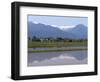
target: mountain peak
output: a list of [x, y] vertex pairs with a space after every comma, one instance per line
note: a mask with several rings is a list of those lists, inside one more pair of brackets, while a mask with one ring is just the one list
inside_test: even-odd
[[79, 24], [72, 28], [68, 28], [70, 29], [65, 31], [60, 29], [60, 28], [57, 27], [53, 28], [55, 27], [51, 25], [47, 25], [40, 23], [37, 24], [30, 22], [28, 24], [28, 36], [30, 37], [34, 36], [41, 37], [58, 37], [67, 38], [76, 39], [87, 38], [87, 28], [84, 28], [87, 26], [80, 24]]
[[76, 25], [77, 28], [86, 27], [86, 26], [82, 24], [80, 24]]

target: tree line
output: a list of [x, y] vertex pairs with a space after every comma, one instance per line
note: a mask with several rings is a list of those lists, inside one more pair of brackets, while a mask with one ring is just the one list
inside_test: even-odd
[[59, 37], [54, 38], [52, 37], [43, 38], [39, 38], [35, 36], [31, 37], [28, 37], [28, 41], [35, 41], [39, 42], [48, 41], [62, 41], [73, 42], [77, 41], [78, 42], [87, 41], [87, 39], [72, 39]]

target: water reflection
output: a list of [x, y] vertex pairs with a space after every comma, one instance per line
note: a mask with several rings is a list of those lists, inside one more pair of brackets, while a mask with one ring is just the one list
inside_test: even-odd
[[58, 52], [54, 52], [40, 53], [28, 53], [28, 66], [42, 66], [57, 65], [66, 65], [81, 64], [86, 64], [87, 62], [87, 51], [85, 50], [81, 50], [83, 51], [72, 51]]

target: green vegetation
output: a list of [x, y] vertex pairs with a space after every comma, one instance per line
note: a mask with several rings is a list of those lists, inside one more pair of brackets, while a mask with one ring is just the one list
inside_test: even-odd
[[80, 41], [76, 40], [70, 41], [65, 40], [67, 41], [28, 41], [28, 48], [35, 48], [39, 47], [37, 48], [46, 47], [50, 47], [48, 48], [55, 47], [61, 47], [74, 46], [87, 46], [87, 40]]
[[28, 52], [30, 53], [34, 53], [39, 52], [37, 53], [46, 52], [55, 52], [68, 51], [72, 51], [83, 50], [87, 50], [87, 48], [81, 49], [82, 48], [78, 49], [80, 48], [76, 49], [78, 48], [75, 48], [71, 49], [67, 49], [55, 50], [33, 50]]
[[[48, 37], [50, 38], [38, 38], [34, 36], [33, 38], [29, 38], [28, 36], [28, 48], [32, 48], [34, 49], [27, 52], [30, 52], [28, 53], [42, 52], [56, 52], [67, 51], [71, 51], [75, 50], [73, 51], [78, 50], [85, 50], [88, 48], [76, 48], [74, 47], [73, 49], [73, 46], [87, 46], [87, 40], [85, 39], [76, 40], [74, 39], [67, 39], [59, 37], [55, 38], [50, 37], [52, 38]], [[47, 50], [43, 49], [45, 50], [36, 50], [33, 48], [52, 48], [55, 47], [54, 51], [53, 49], [51, 50], [52, 49]], [[72, 46], [72, 48], [67, 48], [71, 46]], [[62, 47], [67, 47], [63, 49], [62, 48]], [[60, 48], [62, 49], [57, 49]]]

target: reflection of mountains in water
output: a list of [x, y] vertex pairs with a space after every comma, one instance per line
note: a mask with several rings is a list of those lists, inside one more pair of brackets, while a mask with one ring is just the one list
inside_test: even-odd
[[75, 27], [68, 29], [67, 29], [63, 30], [65, 29], [61, 30], [60, 28], [51, 26], [49, 25], [42, 24], [40, 23], [36, 24], [31, 22], [28, 22], [28, 37], [33, 37], [34, 36], [42, 38], [51, 37], [55, 38], [58, 37], [66, 38], [75, 39], [87, 39], [87, 27], [81, 24], [75, 26]]
[[34, 66], [40, 66], [43, 65], [41, 66], [50, 65], [65, 65], [69, 64], [67, 65], [72, 64], [83, 64], [87, 63], [87, 51], [68, 51], [66, 52], [57, 52], [43, 53], [29, 53], [28, 56], [28, 61], [29, 65]]

